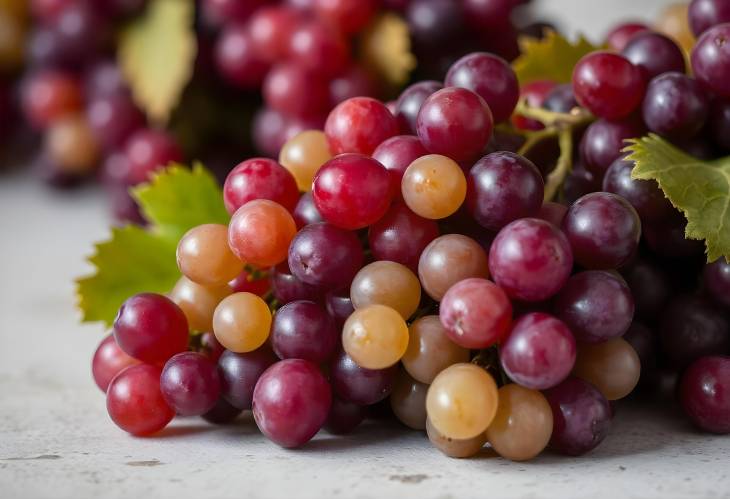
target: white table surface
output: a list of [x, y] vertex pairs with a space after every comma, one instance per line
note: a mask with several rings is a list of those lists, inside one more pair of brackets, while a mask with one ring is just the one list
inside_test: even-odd
[[[0, 176], [0, 498], [49, 497], [59, 498], [112, 497], [197, 498], [202, 497], [411, 498], [594, 498], [730, 498], [730, 437], [706, 436], [695, 431], [670, 408], [649, 408], [638, 405], [621, 405], [610, 435], [597, 450], [579, 459], [547, 454], [529, 463], [511, 463], [487, 452], [472, 460], [452, 460], [435, 451], [420, 432], [409, 432], [394, 424], [363, 426], [351, 436], [335, 438], [323, 433], [300, 451], [281, 450], [261, 436], [250, 419], [229, 427], [216, 427], [196, 419], [175, 421], [160, 437], [135, 439], [117, 429], [107, 417], [103, 398], [90, 377], [90, 358], [104, 331], [99, 325], [80, 325], [74, 308], [73, 279], [89, 271], [82, 257], [90, 252], [92, 242], [107, 237], [109, 221], [101, 192], [90, 188], [68, 194], [50, 192], [26, 175]], [[556, 17], [569, 16], [568, 28], [580, 28], [598, 39], [612, 21], [626, 17], [651, 18], [665, 1], [545, 0], [537, 3], [540, 10]]]

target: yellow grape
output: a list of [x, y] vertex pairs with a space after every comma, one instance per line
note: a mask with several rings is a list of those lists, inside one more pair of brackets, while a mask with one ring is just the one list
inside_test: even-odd
[[605, 342], [594, 344], [587, 344], [579, 345], [573, 372], [576, 376], [592, 384], [609, 400], [615, 400], [625, 397], [634, 389], [638, 382], [641, 370], [640, 360], [634, 348], [623, 338], [614, 338]]
[[247, 292], [233, 293], [222, 300], [215, 310], [213, 318], [213, 331], [219, 343], [227, 349], [239, 353], [249, 352], [255, 350], [263, 344], [268, 338], [272, 321], [272, 316], [269, 308], [265, 301], [258, 296]]
[[231, 250], [228, 243], [228, 229], [225, 225], [217, 224], [203, 224], [189, 230], [181, 239], [177, 248], [177, 263], [180, 270], [186, 277], [199, 284], [206, 286], [218, 286], [226, 284], [239, 275], [243, 269], [244, 264], [237, 258]]
[[190, 329], [194, 331], [203, 332], [212, 331], [213, 325], [213, 315], [215, 310], [218, 305], [224, 298], [232, 293], [231, 288], [227, 285], [206, 287], [196, 283], [183, 275], [178, 281], [170, 293], [168, 297], [181, 308], [187, 319]]
[[343, 327], [342, 340], [344, 350], [358, 365], [367, 369], [383, 369], [391, 366], [398, 362], [404, 354], [408, 344], [408, 328], [404, 320], [396, 310], [380, 304], [372, 304], [354, 311], [346, 321]]
[[332, 157], [324, 132], [317, 130], [307, 130], [299, 133], [290, 139], [283, 145], [279, 155], [279, 163], [290, 171], [296, 181], [299, 190], [305, 192], [311, 190], [313, 178], [320, 167]]
[[486, 252], [475, 240], [460, 234], [448, 234], [439, 237], [430, 242], [423, 251], [420, 257], [418, 267], [418, 273], [421, 284], [425, 292], [436, 301], [440, 301], [449, 288], [461, 280], [472, 277], [489, 278], [488, 258]]
[[469, 362], [470, 354], [469, 350], [454, 343], [446, 336], [446, 331], [437, 315], [430, 315], [419, 318], [412, 323], [409, 329], [409, 341], [407, 350], [401, 360], [406, 371], [416, 380], [429, 385], [441, 371], [454, 364]]
[[379, 304], [388, 306], [399, 312], [404, 319], [408, 319], [417, 309], [421, 298], [421, 290], [419, 281], [415, 274], [404, 265], [390, 261], [376, 261], [362, 268], [355, 277], [350, 288], [350, 296], [353, 306], [357, 309], [373, 304]]
[[426, 428], [426, 407], [425, 403], [428, 386], [415, 380], [405, 371], [401, 370], [389, 398], [392, 410], [397, 418], [405, 425], [413, 429], [422, 430]]
[[689, 24], [688, 15], [688, 3], [677, 3], [668, 5], [660, 14], [655, 24], [655, 29], [660, 32], [672, 38], [687, 52], [690, 52], [695, 43], [695, 39]]
[[486, 436], [483, 432], [472, 438], [466, 439], [454, 439], [443, 435], [435, 428], [428, 418], [426, 424], [427, 435], [430, 441], [436, 448], [449, 457], [458, 458], [465, 458], [473, 456], [480, 452], [486, 443]]
[[96, 165], [100, 152], [97, 142], [86, 120], [80, 116], [67, 116], [52, 123], [45, 136], [45, 148], [51, 160], [65, 172], [82, 174], [90, 172]]
[[439, 219], [447, 217], [456, 212], [465, 199], [467, 184], [464, 174], [458, 164], [446, 156], [431, 154], [416, 159], [409, 165], [404, 174], [401, 184], [402, 194], [405, 202], [412, 211], [425, 218], [432, 219]]

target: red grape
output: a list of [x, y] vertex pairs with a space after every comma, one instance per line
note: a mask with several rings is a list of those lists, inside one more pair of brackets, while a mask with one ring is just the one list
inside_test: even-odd
[[218, 372], [220, 376], [222, 397], [230, 404], [239, 410], [246, 410], [251, 409], [255, 385], [260, 377], [267, 368], [277, 362], [277, 358], [267, 345], [254, 351], [245, 353], [237, 353], [226, 350], [218, 360]]
[[115, 376], [126, 367], [140, 363], [140, 361], [128, 355], [119, 347], [114, 338], [112, 333], [104, 338], [95, 351], [92, 362], [92, 374], [95, 382], [100, 389], [106, 393], [108, 385]]
[[161, 373], [160, 386], [163, 397], [170, 407], [174, 409], [178, 415], [187, 416], [197, 416], [205, 414], [213, 408], [218, 400], [221, 392], [219, 376], [214, 363], [202, 354], [195, 352], [184, 352], [175, 355], [167, 361]]
[[706, 431], [722, 434], [730, 433], [730, 357], [722, 356], [709, 356], [698, 359], [683, 374], [679, 390], [681, 404], [685, 412], [696, 426]]
[[266, 158], [251, 158], [240, 163], [230, 171], [224, 184], [223, 192], [226, 209], [232, 214], [247, 202], [258, 199], [267, 199], [278, 203], [290, 211], [294, 210], [299, 197], [299, 192], [294, 178], [289, 171], [274, 160]]
[[380, 143], [398, 133], [398, 126], [395, 118], [381, 101], [366, 97], [355, 97], [341, 103], [331, 111], [325, 124], [325, 131], [331, 151], [335, 155], [343, 153], [357, 153], [370, 155]]
[[147, 364], [141, 364], [128, 367], [115, 376], [109, 385], [106, 402], [109, 415], [116, 425], [125, 431], [134, 435], [148, 435], [162, 430], [173, 418], [175, 413], [167, 404], [160, 389], [160, 381], [161, 371], [159, 367]]

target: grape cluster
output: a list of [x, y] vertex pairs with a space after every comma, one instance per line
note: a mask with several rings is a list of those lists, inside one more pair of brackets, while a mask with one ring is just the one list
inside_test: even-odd
[[[235, 166], [224, 183], [224, 202], [232, 217], [229, 226], [210, 224], [192, 228], [179, 242], [176, 261], [183, 276], [168, 296], [148, 293], [132, 296], [121, 306], [111, 335], [102, 342], [93, 361], [94, 378], [107, 395], [107, 411], [118, 426], [135, 435], [162, 430], [175, 415], [197, 415], [218, 424], [250, 409], [262, 434], [283, 447], [301, 447], [323, 427], [335, 435], [352, 431], [369, 413], [368, 408], [387, 399], [395, 417], [411, 429], [424, 430], [435, 447], [454, 458], [474, 455], [488, 442], [497, 453], [512, 460], [532, 459], [548, 446], [561, 453], [580, 456], [596, 447], [609, 434], [615, 401], [628, 396], [637, 385], [650, 386], [660, 370], [683, 371], [679, 392], [686, 413], [702, 429], [725, 434], [730, 416], [730, 335], [727, 318], [730, 265], [723, 260], [702, 267], [701, 249], [683, 238], [683, 220], [654, 183], [630, 178], [631, 163], [622, 157], [623, 140], [651, 130], [673, 140], [713, 138], [712, 152], [727, 146], [711, 134], [696, 135], [702, 130], [722, 129], [724, 121], [710, 121], [711, 101], [724, 102], [717, 60], [702, 54], [703, 40], [727, 28], [720, 23], [702, 35], [692, 56], [711, 69], [687, 77], [680, 51], [671, 39], [643, 29], [628, 37], [622, 52], [596, 52], [583, 57], [574, 70], [572, 86], [548, 82], [521, 87], [507, 61], [491, 53], [473, 52], [452, 63], [444, 82], [423, 81], [406, 88], [391, 107], [368, 96], [351, 97], [334, 107], [321, 130], [306, 130], [286, 140], [277, 160], [253, 157]], [[530, 148], [504, 137], [504, 128], [536, 130], [551, 126], [529, 110], [540, 108], [564, 117], [592, 114], [598, 119], [573, 131], [580, 142], [578, 161], [556, 202], [545, 198], [546, 181], [556, 162], [543, 143]], [[525, 116], [513, 114], [522, 93], [525, 103]]]

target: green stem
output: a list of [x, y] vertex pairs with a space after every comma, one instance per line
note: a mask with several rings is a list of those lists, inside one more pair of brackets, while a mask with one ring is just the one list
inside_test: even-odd
[[526, 140], [517, 152], [517, 154], [524, 156], [537, 144], [541, 141], [558, 135], [559, 131], [556, 127], [550, 127], [538, 131], [525, 133]]
[[561, 128], [574, 126], [587, 123], [594, 119], [592, 115], [582, 108], [574, 108], [570, 113], [562, 113], [550, 111], [542, 108], [530, 106], [527, 103], [525, 98], [518, 102], [515, 113], [540, 122], [547, 128], [555, 126]]
[[560, 149], [560, 155], [558, 159], [554, 170], [548, 174], [545, 184], [544, 195], [544, 201], [551, 201], [562, 185], [567, 175], [572, 170], [572, 151], [573, 145], [572, 128], [568, 127], [560, 131], [558, 140]]

